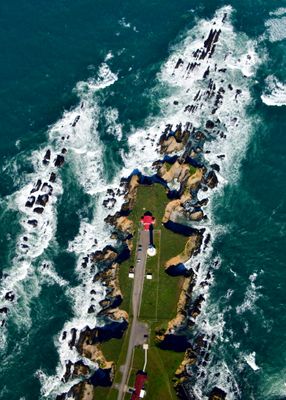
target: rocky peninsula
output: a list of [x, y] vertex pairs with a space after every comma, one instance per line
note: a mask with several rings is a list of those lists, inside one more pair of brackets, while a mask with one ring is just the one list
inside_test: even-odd
[[[226, 154], [216, 154], [214, 163], [207, 161], [210, 150], [205, 150], [206, 143], [225, 140], [227, 131], [225, 124], [220, 118], [219, 111], [223, 105], [225, 97], [238, 103], [243, 93], [242, 89], [230, 84], [225, 77], [227, 66], [222, 57], [221, 66], [213, 60], [227, 16], [226, 12], [210, 26], [209, 31], [193, 52], [190, 60], [178, 58], [173, 66], [173, 77], [178, 72], [186, 79], [197, 73], [201, 75], [200, 87], [190, 103], [184, 106], [184, 119], [174, 124], [168, 123], [156, 144], [158, 158], [153, 164], [153, 174], [147, 176], [136, 169], [130, 176], [122, 178], [118, 190], [109, 189], [103, 206], [111, 210], [116, 202], [116, 193], [123, 193], [124, 200], [121, 210], [109, 215], [104, 221], [112, 228], [111, 238], [119, 244], [115, 247], [107, 246], [102, 250], [88, 255], [82, 265], [83, 269], [89, 264], [96, 263], [98, 272], [94, 275], [94, 283], [98, 280], [106, 287], [106, 298], [100, 302], [100, 311], [96, 313], [99, 323], [97, 327], [89, 327], [74, 334], [75, 340], [69, 344], [87, 359], [87, 364], [67, 364], [65, 381], [75, 376], [79, 379], [66, 394], [58, 396], [58, 400], [68, 398], [90, 400], [98, 397], [94, 388], [98, 386], [104, 387], [119, 383], [115, 379], [119, 367], [114, 360], [106, 360], [102, 350], [104, 343], [107, 349], [109, 340], [120, 339], [127, 336], [129, 322], [131, 318], [128, 297], [130, 293], [126, 288], [120, 272], [126, 263], [132, 264], [134, 258], [137, 238], [139, 218], [142, 207], [137, 211], [138, 193], [148, 187], [149, 194], [156, 190], [160, 190], [160, 200], [156, 204], [158, 230], [156, 239], [159, 243], [165, 240], [160, 230], [166, 232], [168, 239], [174, 237], [174, 241], [168, 244], [169, 258], [159, 263], [160, 274], [162, 270], [169, 281], [181, 277], [176, 286], [180, 292], [170, 294], [176, 298], [176, 306], [172, 316], [162, 324], [152, 325], [151, 332], [152, 339], [159, 350], [182, 355], [169, 380], [177, 396], [182, 399], [198, 399], [193, 391], [194, 382], [203, 378], [205, 373], [201, 367], [205, 367], [211, 359], [211, 348], [215, 339], [213, 334], [200, 333], [195, 327], [204, 305], [206, 291], [211, 284], [215, 262], [202, 272], [197, 256], [208, 248], [212, 237], [203, 225], [208, 219], [207, 213], [210, 196], [206, 195], [219, 185], [218, 174]], [[225, 399], [227, 394], [221, 388], [214, 386], [204, 394], [211, 399]], [[204, 106], [207, 110], [204, 124], [199, 126], [188, 121], [198, 114]], [[184, 245], [178, 252], [175, 240]], [[92, 369], [88, 366], [88, 359], [97, 367]], [[174, 107], [180, 107], [179, 101], [173, 100]], [[234, 127], [237, 122], [235, 115], [231, 120]], [[90, 307], [89, 313], [96, 312], [95, 308]]]

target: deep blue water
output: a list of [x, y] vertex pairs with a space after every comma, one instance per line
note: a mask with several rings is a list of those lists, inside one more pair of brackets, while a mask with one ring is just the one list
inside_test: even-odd
[[[156, 76], [169, 54], [171, 45], [180, 41], [180, 35], [195, 25], [200, 18], [210, 18], [226, 2], [215, 0], [202, 2], [186, 1], [119, 2], [82, 0], [64, 1], [20, 1], [0, 3], [0, 45], [2, 57], [0, 67], [0, 110], [1, 165], [0, 190], [2, 198], [0, 205], [0, 270], [10, 271], [14, 266], [16, 241], [21, 229], [19, 223], [21, 215], [14, 203], [14, 193], [28, 183], [31, 167], [31, 153], [48, 143], [48, 128], [61, 118], [63, 112], [78, 105], [79, 99], [74, 89], [77, 83], [96, 76], [99, 67], [109, 52], [114, 56], [108, 62], [111, 70], [117, 74], [118, 81], [98, 94], [100, 113], [98, 128], [99, 141], [102, 147], [102, 158], [97, 161], [104, 165], [104, 176], [110, 181], [123, 165], [121, 150], [128, 150], [127, 138], [136, 128], [145, 126], [146, 120], [160, 112], [160, 103]], [[234, 9], [233, 22], [234, 30], [243, 32], [251, 39], [258, 41], [257, 48], [262, 61], [255, 77], [257, 83], [251, 88], [252, 102], [248, 112], [257, 122], [252, 125], [249, 145], [242, 157], [238, 175], [216, 195], [214, 223], [225, 228], [214, 243], [214, 252], [221, 260], [221, 267], [215, 271], [215, 281], [210, 292], [208, 308], [214, 319], [220, 313], [224, 322], [223, 334], [216, 346], [216, 355], [211, 368], [226, 363], [238, 385], [242, 399], [286, 399], [285, 363], [286, 359], [286, 296], [284, 288], [286, 277], [285, 229], [286, 225], [285, 180], [286, 161], [285, 152], [285, 106], [269, 106], [263, 103], [260, 97], [264, 89], [266, 76], [274, 75], [282, 82], [286, 81], [285, 40], [270, 41], [260, 37], [268, 32], [265, 23], [271, 17], [268, 13], [286, 5], [285, 1], [270, 2], [266, 0], [229, 1]], [[33, 269], [21, 284], [18, 304], [7, 322], [6, 345], [1, 352], [0, 399], [31, 400], [40, 398], [41, 384], [35, 373], [41, 369], [48, 376], [54, 376], [58, 362], [57, 336], [63, 326], [73, 315], [73, 294], [67, 289], [78, 284], [75, 255], [67, 250], [68, 244], [78, 233], [81, 219], [91, 220], [93, 211], [97, 206], [82, 187], [68, 165], [62, 172], [63, 192], [56, 205], [57, 215], [55, 238], [41, 255], [32, 262]], [[107, 127], [105, 112], [110, 107], [118, 109], [118, 123], [122, 123], [122, 140], [117, 141]], [[58, 275], [69, 284], [61, 286], [53, 281], [42, 279], [39, 264], [46, 259], [51, 260]], [[246, 362], [244, 357], [254, 353], [259, 370], [254, 371]], [[286, 30], [286, 25], [279, 24], [279, 32]]]

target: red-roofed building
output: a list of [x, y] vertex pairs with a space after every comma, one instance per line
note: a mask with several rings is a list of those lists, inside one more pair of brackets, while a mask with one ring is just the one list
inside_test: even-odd
[[152, 224], [153, 225], [155, 223], [155, 219], [150, 212], [146, 212], [141, 218], [141, 222], [143, 226], [145, 231], [149, 231]]
[[142, 398], [142, 392], [146, 393], [143, 390], [145, 382], [148, 378], [147, 377], [147, 373], [142, 371], [138, 371], [136, 375], [135, 384], [135, 389], [132, 395], [131, 400], [140, 400], [138, 399]]

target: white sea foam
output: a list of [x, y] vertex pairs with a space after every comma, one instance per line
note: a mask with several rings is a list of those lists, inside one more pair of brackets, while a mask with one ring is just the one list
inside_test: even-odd
[[244, 358], [248, 365], [255, 371], [259, 370], [260, 369], [259, 365], [258, 367], [255, 360], [256, 354], [257, 353], [253, 352], [252, 353], [244, 355]]
[[107, 126], [106, 131], [108, 134], [113, 135], [119, 142], [122, 138], [122, 126], [118, 121], [119, 114], [117, 109], [115, 108], [110, 107], [108, 108], [107, 108], [104, 115], [105, 117]]
[[118, 21], [119, 25], [126, 29], [131, 29], [136, 32], [138, 32], [138, 31], [135, 25], [133, 25], [129, 22], [127, 22], [125, 17], [122, 18]]
[[58, 275], [53, 265], [50, 261], [43, 261], [40, 266], [39, 271], [43, 279], [43, 282], [48, 284], [51, 285], [56, 284], [60, 286], [67, 286], [68, 282]]
[[[42, 160], [49, 147], [34, 151], [30, 157], [34, 172], [25, 177], [25, 181], [30, 183], [28, 183], [15, 193], [7, 198], [8, 206], [20, 212], [21, 217], [20, 222], [22, 231], [17, 240], [16, 254], [10, 265], [4, 271], [7, 275], [1, 282], [0, 291], [1, 307], [8, 307], [9, 312], [18, 326], [23, 325], [30, 326], [31, 322], [29, 305], [31, 298], [38, 295], [40, 290], [38, 279], [34, 269], [34, 261], [43, 254], [50, 244], [53, 239], [56, 228], [56, 211], [55, 207], [58, 197], [62, 192], [60, 176], [57, 181], [49, 186], [49, 179], [51, 172], [56, 171], [53, 162], [57, 152], [51, 151], [51, 160], [49, 165], [43, 165]], [[30, 196], [35, 196], [35, 199], [52, 191], [52, 192], [42, 214], [36, 214], [33, 207], [26, 207], [26, 202]], [[34, 227], [27, 222], [30, 220], [37, 220], [37, 227]], [[35, 192], [31, 193], [38, 180], [40, 180], [39, 186]], [[6, 297], [10, 293], [15, 298], [12, 300]], [[1, 334], [5, 336], [6, 332], [2, 330]], [[4, 338], [1, 343], [5, 343]], [[16, 302], [19, 297], [20, 301]]]
[[270, 15], [279, 16], [286, 14], [286, 9], [285, 7], [281, 7], [277, 9], [276, 10], [269, 13]]
[[247, 288], [246, 291], [244, 299], [241, 305], [240, 305], [236, 307], [236, 311], [238, 314], [242, 314], [247, 311], [250, 311], [255, 312], [256, 310], [256, 304], [257, 300], [262, 296], [259, 292], [261, 288], [261, 286], [256, 286], [255, 282], [257, 278], [257, 273], [253, 273], [253, 274], [249, 276], [250, 283]]
[[282, 106], [286, 105], [286, 84], [283, 83], [278, 80], [275, 76], [271, 75], [266, 78], [265, 83], [265, 87], [266, 85], [264, 92], [261, 96], [262, 102], [269, 106]]
[[269, 14], [273, 16], [273, 17], [268, 19], [265, 23], [266, 29], [267, 27], [267, 33], [270, 41], [273, 42], [284, 40], [286, 37], [286, 23], [285, 8], [281, 8]]

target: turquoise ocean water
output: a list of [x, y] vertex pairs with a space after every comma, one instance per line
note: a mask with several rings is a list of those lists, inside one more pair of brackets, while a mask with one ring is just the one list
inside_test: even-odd
[[[0, 44], [2, 59], [0, 65], [0, 155], [0, 194], [0, 243], [1, 307], [9, 307], [5, 325], [1, 328], [0, 399], [29, 400], [55, 397], [52, 387], [57, 387], [61, 362], [68, 350], [59, 339], [63, 327], [85, 326], [79, 317], [85, 291], [83, 283], [86, 278], [77, 268], [77, 260], [96, 233], [99, 243], [104, 243], [107, 233], [101, 232], [96, 220], [101, 214], [101, 193], [105, 186], [131, 166], [144, 165], [144, 160], [127, 158], [133, 143], [136, 147], [137, 133], [149, 127], [152, 120], [164, 119], [165, 102], [173, 96], [172, 90], [159, 78], [170, 54], [176, 54], [184, 38], [189, 36], [195, 39], [203, 19], [211, 19], [216, 11], [227, 4], [232, 6], [231, 22], [237, 47], [250, 40], [256, 50], [255, 69], [249, 85], [251, 100], [245, 111], [247, 121], [236, 142], [230, 142], [225, 153], [233, 164], [222, 178], [225, 184], [213, 195], [210, 230], [215, 238], [211, 258], [219, 261], [198, 328], [214, 332], [217, 337], [212, 359], [206, 369], [206, 379], [197, 383], [198, 394], [202, 385], [218, 384], [227, 391], [229, 399], [281, 400], [286, 398], [286, 260], [285, 243], [286, 211], [285, 197], [286, 145], [285, 131], [286, 81], [286, 2], [261, 0], [219, 1], [123, 1], [42, 1], [19, 1], [0, 4]], [[50, 203], [37, 235], [26, 228], [29, 215], [25, 214], [23, 199], [42, 172], [41, 161], [46, 148], [62, 149], [61, 137], [79, 111], [83, 109], [76, 136], [54, 189], [56, 201]], [[14, 302], [2, 301], [7, 292], [15, 296]], [[28, 236], [29, 250], [22, 246]]]

